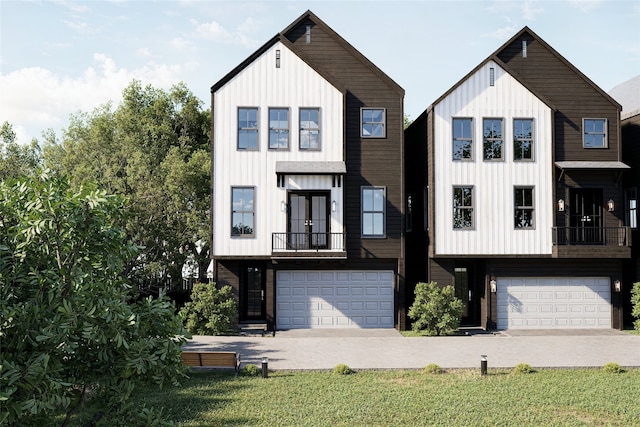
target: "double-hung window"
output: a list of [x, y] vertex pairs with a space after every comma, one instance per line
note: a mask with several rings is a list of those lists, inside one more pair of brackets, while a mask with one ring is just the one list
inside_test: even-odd
[[255, 225], [255, 187], [232, 187], [232, 226], [231, 237], [254, 237]]
[[607, 148], [608, 144], [607, 137], [607, 119], [585, 119], [583, 121], [583, 148]]
[[503, 160], [503, 120], [495, 118], [485, 118], [483, 121], [483, 160]]
[[474, 229], [474, 207], [473, 187], [460, 186], [460, 187], [453, 187], [453, 229]]
[[534, 152], [533, 119], [514, 119], [513, 123], [514, 141], [514, 161], [533, 160]]
[[453, 118], [453, 160], [473, 160], [473, 118]]
[[630, 188], [625, 191], [626, 195], [627, 207], [628, 205], [627, 214], [627, 224], [630, 228], [634, 229], [638, 229], [638, 192], [637, 188]]
[[320, 150], [320, 124], [319, 120], [320, 116], [320, 112], [319, 108], [301, 108], [299, 114], [300, 128], [299, 141], [299, 150]]
[[289, 110], [286, 108], [269, 108], [269, 149], [288, 149], [289, 145]]
[[386, 138], [386, 114], [385, 109], [377, 108], [361, 108], [361, 137], [366, 138]]
[[242, 107], [238, 109], [238, 142], [237, 146], [238, 150], [258, 150], [258, 108], [246, 108]]
[[517, 229], [534, 228], [534, 214], [535, 210], [534, 201], [534, 187], [514, 187], [514, 227]]
[[361, 192], [362, 220], [362, 237], [384, 237], [386, 232], [385, 227], [385, 223], [386, 211], [385, 207], [386, 201], [385, 188], [375, 187], [362, 187]]

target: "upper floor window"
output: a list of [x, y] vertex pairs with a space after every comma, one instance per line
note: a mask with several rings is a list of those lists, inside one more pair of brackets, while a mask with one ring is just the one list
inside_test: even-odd
[[406, 228], [405, 228], [407, 232], [412, 232], [413, 218], [413, 217], [412, 195], [408, 194], [406, 198], [406, 214], [405, 219], [406, 225], [405, 223]]
[[514, 190], [514, 226], [516, 229], [521, 228], [534, 228], [534, 191], [533, 187], [515, 187]]
[[386, 213], [385, 204], [385, 188], [375, 187], [362, 187], [361, 191], [362, 221], [362, 237], [385, 237], [385, 219]]
[[288, 149], [289, 145], [289, 110], [286, 108], [269, 108], [269, 149]]
[[637, 188], [630, 188], [625, 191], [626, 195], [627, 205], [627, 224], [630, 228], [634, 229], [638, 229], [638, 193]]
[[503, 160], [503, 119], [483, 119], [483, 160]]
[[533, 119], [514, 119], [513, 123], [514, 141], [514, 161], [527, 160], [533, 160], [534, 150], [533, 125]]
[[320, 150], [320, 124], [319, 120], [320, 112], [318, 108], [301, 108], [299, 115], [300, 124], [299, 147], [300, 150]]
[[361, 108], [361, 137], [366, 138], [382, 138], [386, 137], [386, 114], [385, 109], [375, 108]]
[[473, 187], [454, 187], [453, 192], [453, 229], [472, 229], [474, 226], [474, 212]]
[[236, 237], [254, 237], [255, 204], [255, 187], [232, 187], [232, 227], [231, 236]]
[[607, 137], [607, 119], [583, 119], [583, 148], [607, 148], [608, 144]]
[[258, 150], [258, 108], [238, 108], [238, 143], [237, 148], [240, 150]]
[[453, 118], [453, 160], [473, 160], [473, 119], [469, 118]]

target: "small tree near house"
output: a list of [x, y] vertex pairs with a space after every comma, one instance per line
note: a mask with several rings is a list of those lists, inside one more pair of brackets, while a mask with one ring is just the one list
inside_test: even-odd
[[187, 329], [190, 333], [197, 335], [226, 335], [232, 333], [238, 315], [237, 304], [230, 286], [224, 286], [218, 289], [215, 283], [196, 283], [193, 287], [191, 295], [191, 300], [180, 310], [180, 314], [184, 321]]
[[436, 282], [427, 283], [421, 282], [416, 285], [415, 292], [415, 300], [409, 311], [409, 316], [413, 321], [412, 329], [415, 331], [425, 331], [438, 336], [449, 331], [456, 330], [459, 326], [464, 306], [461, 300], [456, 299], [453, 286], [439, 287]]

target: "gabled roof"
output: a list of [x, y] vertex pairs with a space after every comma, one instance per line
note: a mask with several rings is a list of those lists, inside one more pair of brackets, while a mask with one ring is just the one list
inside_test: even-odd
[[346, 50], [361, 62], [375, 74], [404, 96], [404, 90], [388, 76], [350, 44], [319, 18], [309, 10], [308, 10], [287, 27], [268, 41], [211, 87], [211, 93], [215, 92], [227, 83], [269, 49], [278, 42], [282, 43], [301, 59], [339, 90], [344, 93], [346, 89], [321, 67], [314, 63], [313, 59], [301, 52], [287, 39], [286, 34], [308, 19], [321, 28]]
[[439, 103], [470, 77], [490, 61], [494, 61], [520, 83], [553, 110], [558, 110], [549, 100], [533, 87], [529, 84], [511, 67], [499, 58], [499, 54], [525, 33], [532, 37], [570, 69], [591, 86], [599, 93], [617, 107], [621, 109], [621, 105], [592, 81], [529, 28], [526, 26], [518, 32], [470, 72], [455, 84], [446, 92], [430, 105], [425, 111], [432, 109], [434, 105]]

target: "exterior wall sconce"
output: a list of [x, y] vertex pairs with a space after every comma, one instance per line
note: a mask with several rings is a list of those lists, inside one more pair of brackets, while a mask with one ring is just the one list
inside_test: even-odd
[[490, 280], [490, 292], [492, 293], [496, 293], [497, 291], [497, 283], [495, 279], [491, 279], [493, 280]]
[[336, 212], [337, 208], [337, 202], [334, 200], [333, 199], [331, 206], [331, 208], [332, 212]]
[[557, 206], [558, 212], [564, 212], [565, 210], [565, 202], [563, 199], [559, 199], [557, 203]]
[[615, 203], [613, 199], [609, 199], [607, 202], [607, 207], [609, 212], [613, 212], [615, 209]]
[[620, 280], [615, 280], [614, 283], [614, 291], [617, 292], [621, 292], [621, 284]]
[[283, 211], [284, 213], [287, 209], [287, 204], [283, 201], [281, 201], [281, 205], [280, 205], [282, 213]]

